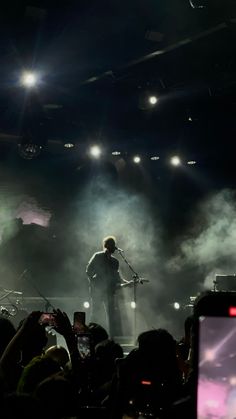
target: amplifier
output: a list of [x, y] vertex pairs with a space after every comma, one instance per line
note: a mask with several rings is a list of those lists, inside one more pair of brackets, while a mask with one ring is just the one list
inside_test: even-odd
[[236, 274], [232, 274], [230, 275], [216, 275], [215, 278], [215, 285], [216, 291], [236, 291]]

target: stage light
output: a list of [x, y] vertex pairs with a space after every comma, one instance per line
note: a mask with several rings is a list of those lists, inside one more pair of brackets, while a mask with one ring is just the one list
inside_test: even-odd
[[18, 144], [18, 151], [21, 157], [25, 158], [23, 159], [31, 160], [37, 157], [38, 157], [42, 150], [42, 146], [38, 144], [28, 141], [30, 142], [27, 142], [23, 141], [22, 143]]
[[22, 74], [21, 81], [22, 85], [28, 88], [30, 88], [34, 87], [37, 83], [37, 75], [35, 73], [29, 72], [25, 72]]
[[136, 304], [135, 301], [131, 301], [130, 305], [132, 309], [135, 309], [136, 308]]
[[99, 146], [95, 145], [91, 147], [90, 150], [90, 155], [95, 158], [99, 158], [101, 154], [101, 150]]
[[142, 161], [141, 160], [140, 156], [134, 156], [133, 158], [133, 162], [137, 164], [138, 164]]
[[214, 361], [216, 357], [216, 351], [213, 349], [206, 349], [205, 352], [205, 361]]
[[202, 9], [206, 8], [208, 3], [207, 4], [207, 0], [189, 0], [189, 2], [190, 6], [194, 9]]
[[90, 303], [87, 301], [86, 300], [83, 304], [83, 307], [87, 309], [90, 307]]
[[231, 386], [236, 386], [236, 376], [233, 376], [229, 378], [229, 382]]
[[151, 105], [155, 105], [158, 101], [158, 98], [157, 97], [153, 95], [154, 96], [150, 96], [148, 100]]
[[160, 157], [158, 156], [152, 156], [149, 158], [153, 161], [156, 161], [160, 159]]
[[181, 163], [181, 161], [179, 157], [177, 156], [173, 156], [170, 160], [171, 165], [176, 166], [176, 167], [180, 165]]
[[73, 148], [74, 146], [75, 145], [71, 142], [66, 142], [65, 144], [64, 142], [64, 147], [67, 148]]
[[180, 308], [180, 304], [177, 302], [174, 303], [174, 308], [175, 310], [179, 310]]
[[186, 163], [189, 165], [195, 165], [196, 163], [196, 161], [192, 160], [191, 160]]
[[112, 155], [116, 156], [121, 155], [121, 152], [119, 151], [114, 151], [113, 150]]

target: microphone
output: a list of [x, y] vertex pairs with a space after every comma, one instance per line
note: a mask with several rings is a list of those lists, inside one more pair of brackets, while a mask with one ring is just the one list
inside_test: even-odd
[[115, 246], [115, 249], [120, 252], [124, 252], [124, 250], [122, 250], [122, 249]]

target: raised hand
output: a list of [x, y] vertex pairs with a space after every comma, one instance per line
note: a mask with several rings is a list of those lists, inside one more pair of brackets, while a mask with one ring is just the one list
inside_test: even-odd
[[27, 334], [31, 333], [32, 329], [33, 329], [37, 326], [42, 313], [39, 311], [34, 311], [30, 313], [23, 322], [21, 327], [20, 329], [22, 333]]
[[58, 333], [65, 337], [66, 336], [70, 336], [72, 333], [72, 326], [68, 317], [66, 313], [61, 311], [60, 309], [57, 309], [53, 311], [56, 316], [56, 325], [54, 328]]

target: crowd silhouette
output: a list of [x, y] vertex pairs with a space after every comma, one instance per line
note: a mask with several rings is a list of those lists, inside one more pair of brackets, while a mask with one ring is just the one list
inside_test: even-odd
[[54, 329], [65, 338], [65, 347], [55, 345], [48, 347], [48, 325], [40, 323], [41, 312], [37, 311], [32, 312], [15, 328], [9, 319], [2, 315], [0, 319], [0, 379], [1, 419], [8, 419], [17, 417], [32, 418], [102, 418], [116, 419], [149, 417], [158, 418], [193, 417], [191, 413], [194, 389], [191, 384], [192, 368], [189, 356], [191, 348], [191, 334], [192, 316], [186, 319], [184, 336], [178, 343], [167, 330], [161, 328], [145, 331], [139, 335], [136, 347], [125, 355], [120, 344], [111, 339], [105, 329], [97, 323], [88, 323], [82, 336], [89, 340], [90, 350], [88, 354], [81, 352], [78, 343], [78, 336], [75, 332], [66, 313], [58, 309], [54, 312], [56, 321]]

